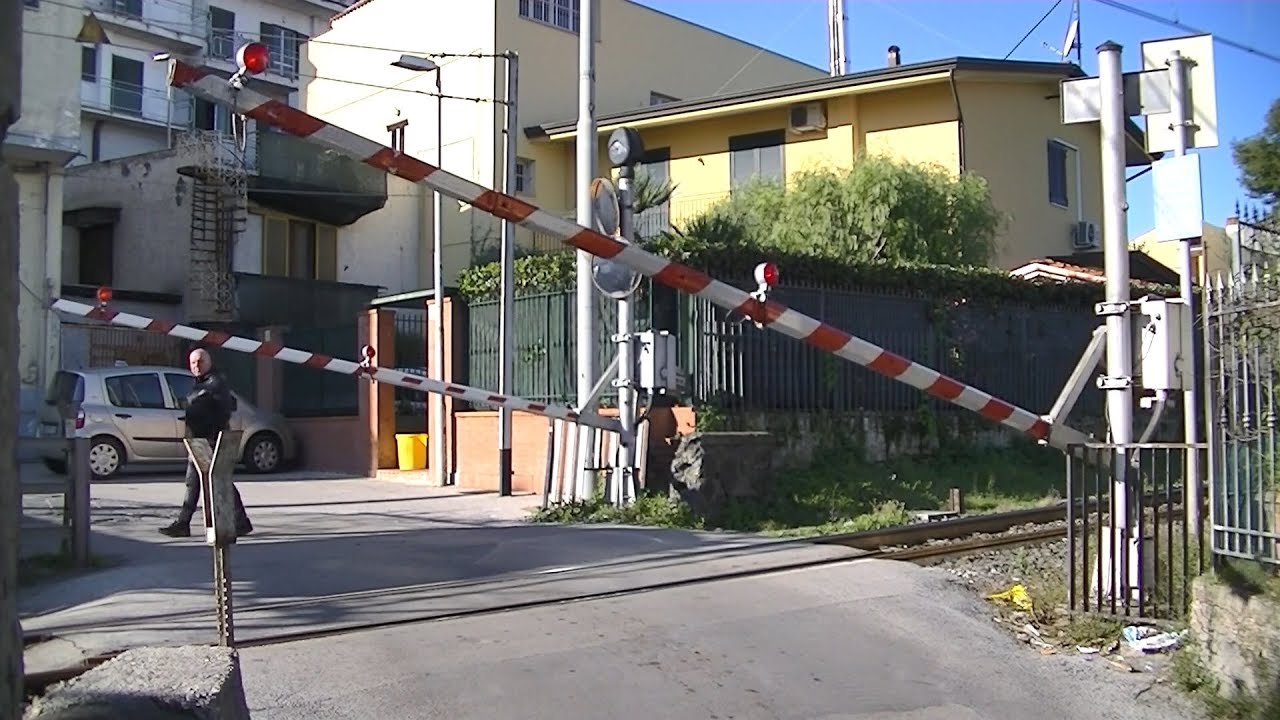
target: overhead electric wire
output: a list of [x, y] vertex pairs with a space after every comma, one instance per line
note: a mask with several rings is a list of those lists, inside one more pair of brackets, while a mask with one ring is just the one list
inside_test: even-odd
[[[303, 73], [299, 72], [297, 76], [300, 79], [310, 79], [334, 82], [372, 88], [376, 88], [381, 91], [395, 91], [441, 98], [481, 103], [506, 104], [502, 99], [462, 96], [438, 93], [425, 90], [407, 89], [397, 86], [389, 86], [352, 80]], [[73, 41], [78, 38], [58, 34], [24, 29], [23, 33]], [[114, 47], [156, 53], [157, 49], [153, 47], [132, 46], [110, 43]], [[443, 67], [454, 61], [439, 64]]]
[[1049, 17], [1061, 4], [1062, 0], [1056, 0], [1049, 9], [1006, 54], [1003, 59], [1008, 60], [1020, 47]]
[[1275, 62], [1280, 64], [1280, 56], [1263, 51], [1256, 48], [1207, 31], [1192, 27], [1174, 19], [1164, 17], [1132, 6], [1117, 0], [1093, 0], [1101, 4], [1148, 20], [1191, 33], [1212, 35], [1214, 41], [1241, 51]]

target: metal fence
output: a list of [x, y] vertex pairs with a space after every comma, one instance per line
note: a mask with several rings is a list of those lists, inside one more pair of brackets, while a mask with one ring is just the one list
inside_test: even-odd
[[[912, 294], [789, 285], [777, 288], [773, 296], [786, 305], [824, 319], [865, 338], [1023, 407], [1049, 408], [1098, 324], [1091, 308], [1037, 307], [1007, 303], [973, 301], [942, 307], [933, 299]], [[952, 408], [904, 385], [767, 330], [757, 329], [751, 321], [729, 315], [708, 301], [646, 282], [638, 293], [636, 314], [640, 328], [668, 329], [676, 335], [687, 386], [681, 401], [747, 411], [875, 410], [911, 412], [927, 402], [948, 410]], [[518, 297], [515, 309], [516, 349], [513, 393], [534, 399], [567, 401], [575, 396], [575, 309], [573, 292]], [[497, 301], [472, 303], [469, 356], [470, 384], [496, 390], [499, 339]], [[597, 296], [597, 361], [602, 368], [612, 357], [615, 347], [609, 340], [617, 321], [613, 303]], [[1090, 386], [1082, 395], [1076, 412], [1099, 412], [1102, 401], [1101, 392]]]
[[1280, 460], [1280, 436], [1277, 432], [1277, 386], [1280, 381], [1280, 281], [1265, 268], [1254, 266], [1239, 276], [1218, 278], [1205, 293], [1204, 306], [1208, 375], [1205, 395], [1209, 399], [1210, 479], [1210, 511], [1212, 519], [1212, 548], [1215, 555], [1247, 559], [1280, 565], [1280, 476], [1277, 465]]
[[[401, 372], [425, 376], [428, 363], [427, 350], [427, 312], [425, 308], [395, 308], [394, 330], [395, 338], [392, 364], [395, 369]], [[427, 395], [419, 391], [398, 387], [394, 390], [397, 432], [425, 432], [427, 428]]]
[[[359, 411], [359, 380], [355, 377], [285, 362], [281, 369], [281, 413], [288, 417], [323, 417], [356, 415]], [[359, 347], [357, 326], [353, 324], [332, 327], [292, 329], [286, 333], [282, 344], [288, 347], [347, 358], [352, 357]]]
[[1199, 468], [1204, 466], [1208, 444], [1092, 444], [1070, 448], [1067, 455], [1068, 605], [1071, 610], [1129, 617], [1184, 618], [1189, 610], [1192, 582], [1206, 567], [1204, 535], [1198, 527], [1188, 526], [1186, 511], [1187, 492], [1203, 492], [1201, 479], [1186, 477], [1187, 458], [1192, 451], [1201, 456]]

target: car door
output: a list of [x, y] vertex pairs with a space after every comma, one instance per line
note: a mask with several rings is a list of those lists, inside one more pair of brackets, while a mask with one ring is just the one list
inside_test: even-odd
[[[185, 417], [187, 406], [187, 399], [193, 388], [196, 379], [188, 373], [177, 371], [164, 373], [165, 382], [173, 398], [175, 406], [178, 410], [176, 414], [177, 430], [180, 441], [186, 434]], [[180, 456], [185, 457], [185, 447], [179, 442], [178, 448]]]
[[180, 458], [185, 454], [178, 419], [178, 410], [167, 405], [159, 374], [153, 371], [119, 373], [103, 378], [112, 419], [128, 445], [131, 457], [144, 460], [161, 461]]

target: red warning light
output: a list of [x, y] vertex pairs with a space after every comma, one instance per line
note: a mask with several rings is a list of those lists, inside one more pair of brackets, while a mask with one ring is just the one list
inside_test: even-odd
[[777, 266], [773, 263], [769, 262], [765, 262], [757, 265], [755, 269], [755, 278], [758, 284], [766, 285], [771, 287], [777, 284], [779, 277], [779, 272]]
[[236, 56], [237, 62], [241, 71], [252, 75], [259, 75], [266, 71], [269, 65], [270, 54], [267, 46], [261, 43], [251, 42], [240, 47]]
[[372, 361], [376, 354], [374, 346], [365, 344], [361, 349], [361, 354], [366, 361]]
[[104, 305], [109, 304], [112, 299], [113, 295], [111, 288], [103, 286], [105, 287], [99, 287], [96, 293], [96, 298], [100, 305]]

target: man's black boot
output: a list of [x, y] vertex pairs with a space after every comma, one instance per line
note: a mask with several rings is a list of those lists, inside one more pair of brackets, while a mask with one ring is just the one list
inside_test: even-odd
[[176, 538], [189, 537], [191, 535], [189, 523], [184, 523], [180, 521], [175, 521], [169, 525], [161, 528], [160, 527], [159, 532], [167, 536]]

